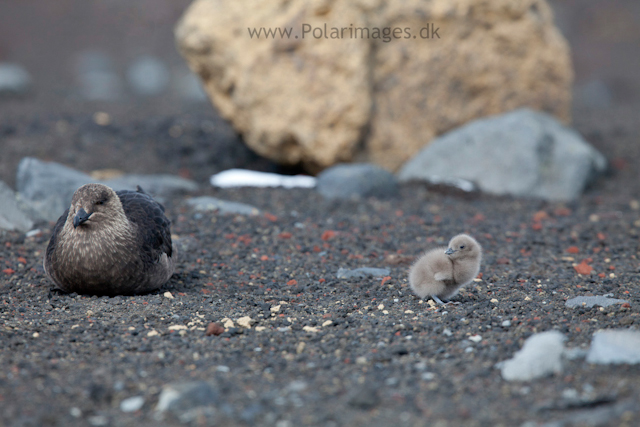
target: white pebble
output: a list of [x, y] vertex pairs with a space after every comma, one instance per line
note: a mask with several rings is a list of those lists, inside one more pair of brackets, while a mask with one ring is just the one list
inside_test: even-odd
[[120, 404], [120, 408], [122, 412], [134, 412], [142, 408], [145, 401], [144, 397], [140, 396], [135, 396], [122, 400]]
[[479, 335], [475, 335], [468, 338], [468, 339], [473, 342], [477, 343], [481, 341], [482, 341], [482, 337]]

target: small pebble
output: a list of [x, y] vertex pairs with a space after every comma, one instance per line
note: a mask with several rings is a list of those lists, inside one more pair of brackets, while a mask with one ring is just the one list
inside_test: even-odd
[[205, 332], [206, 336], [210, 336], [213, 335], [217, 336], [221, 334], [225, 331], [224, 327], [218, 323], [211, 322], [208, 325]]
[[142, 408], [145, 401], [144, 397], [140, 396], [135, 396], [122, 400], [120, 404], [120, 410], [123, 412], [134, 412]]

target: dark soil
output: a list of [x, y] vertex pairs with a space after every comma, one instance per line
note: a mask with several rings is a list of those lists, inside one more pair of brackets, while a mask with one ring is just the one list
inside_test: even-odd
[[[640, 366], [591, 366], [582, 359], [567, 362], [563, 374], [526, 383], [507, 383], [493, 365], [512, 356], [533, 333], [555, 329], [566, 335], [568, 347], [588, 348], [593, 332], [603, 328], [639, 328], [640, 322], [639, 208], [640, 126], [636, 110], [624, 109], [603, 112], [576, 111], [576, 128], [611, 160], [613, 170], [577, 202], [566, 204], [462, 194], [415, 185], [404, 185], [395, 199], [330, 203], [311, 190], [255, 189], [215, 190], [205, 184], [210, 173], [233, 166], [272, 170], [276, 167], [238, 146], [229, 145], [233, 135], [207, 134], [216, 117], [147, 118], [114, 114], [112, 124], [104, 128], [93, 124], [91, 114], [5, 119], [1, 128], [15, 141], [14, 152], [42, 149], [46, 156], [85, 171], [114, 166], [129, 172], [164, 172], [188, 174], [203, 184], [202, 194], [253, 204], [264, 212], [256, 217], [195, 213], [184, 207], [181, 196], [167, 200], [167, 212], [181, 251], [176, 275], [161, 290], [147, 295], [115, 298], [65, 294], [55, 290], [40, 266], [52, 224], [42, 224], [42, 233], [32, 237], [10, 232], [0, 233], [0, 425], [18, 426], [110, 425], [114, 426], [177, 425], [181, 422], [168, 413], [161, 422], [154, 411], [164, 384], [197, 380], [211, 381], [219, 391], [215, 414], [194, 419], [192, 425], [362, 425], [517, 426], [527, 422], [575, 420], [584, 413], [588, 421], [571, 425], [638, 425], [640, 417]], [[407, 286], [407, 270], [414, 256], [462, 231], [474, 235], [485, 249], [481, 278], [453, 298], [462, 304], [436, 308], [412, 295]], [[568, 309], [563, 304], [571, 296], [608, 294], [630, 302], [602, 309]], [[387, 267], [392, 271], [388, 278], [336, 280], [338, 268]], [[249, 316], [257, 322], [251, 329], [231, 328], [218, 337], [204, 334], [208, 323]], [[141, 410], [126, 414], [119, 409], [121, 400], [140, 395], [146, 400]], [[562, 398], [565, 390], [589, 391], [596, 397], [579, 405]], [[49, 149], [35, 143], [40, 138], [68, 144], [65, 150]], [[584, 261], [594, 269], [590, 275], [579, 275], [573, 266]], [[14, 162], [3, 164], [3, 179], [11, 179]], [[70, 138], [55, 136], [61, 119]], [[167, 136], [177, 124], [184, 132]], [[467, 339], [480, 334], [478, 343]]]

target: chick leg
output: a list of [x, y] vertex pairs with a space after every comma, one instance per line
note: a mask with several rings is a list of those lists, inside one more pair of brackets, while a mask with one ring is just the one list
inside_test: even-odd
[[[431, 298], [436, 302], [441, 305], [446, 305], [446, 303], [444, 302], [438, 297], [434, 295], [432, 295]], [[448, 300], [447, 303], [449, 302]]]
[[434, 295], [432, 295], [431, 298], [436, 302], [439, 304], [444, 306], [448, 304], [458, 305], [462, 303], [459, 302], [455, 302], [448, 300], [445, 299], [444, 301], [442, 300], [438, 297]]

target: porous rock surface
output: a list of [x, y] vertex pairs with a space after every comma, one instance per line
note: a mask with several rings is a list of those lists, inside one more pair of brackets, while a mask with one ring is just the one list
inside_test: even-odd
[[[175, 29], [178, 47], [191, 69], [199, 75], [212, 102], [243, 136], [247, 144], [258, 153], [284, 164], [302, 164], [313, 172], [340, 162], [369, 161], [394, 171], [434, 137], [475, 118], [500, 113], [524, 106], [549, 112], [565, 121], [569, 120], [573, 74], [568, 45], [554, 25], [551, 9], [544, 0], [513, 1], [454, 0], [387, 2], [379, 0], [305, 2], [300, 0], [226, 2], [215, 0], [196, 0], [187, 11]], [[270, 36], [249, 32], [262, 30], [291, 31]], [[384, 28], [391, 29], [385, 38]]]

